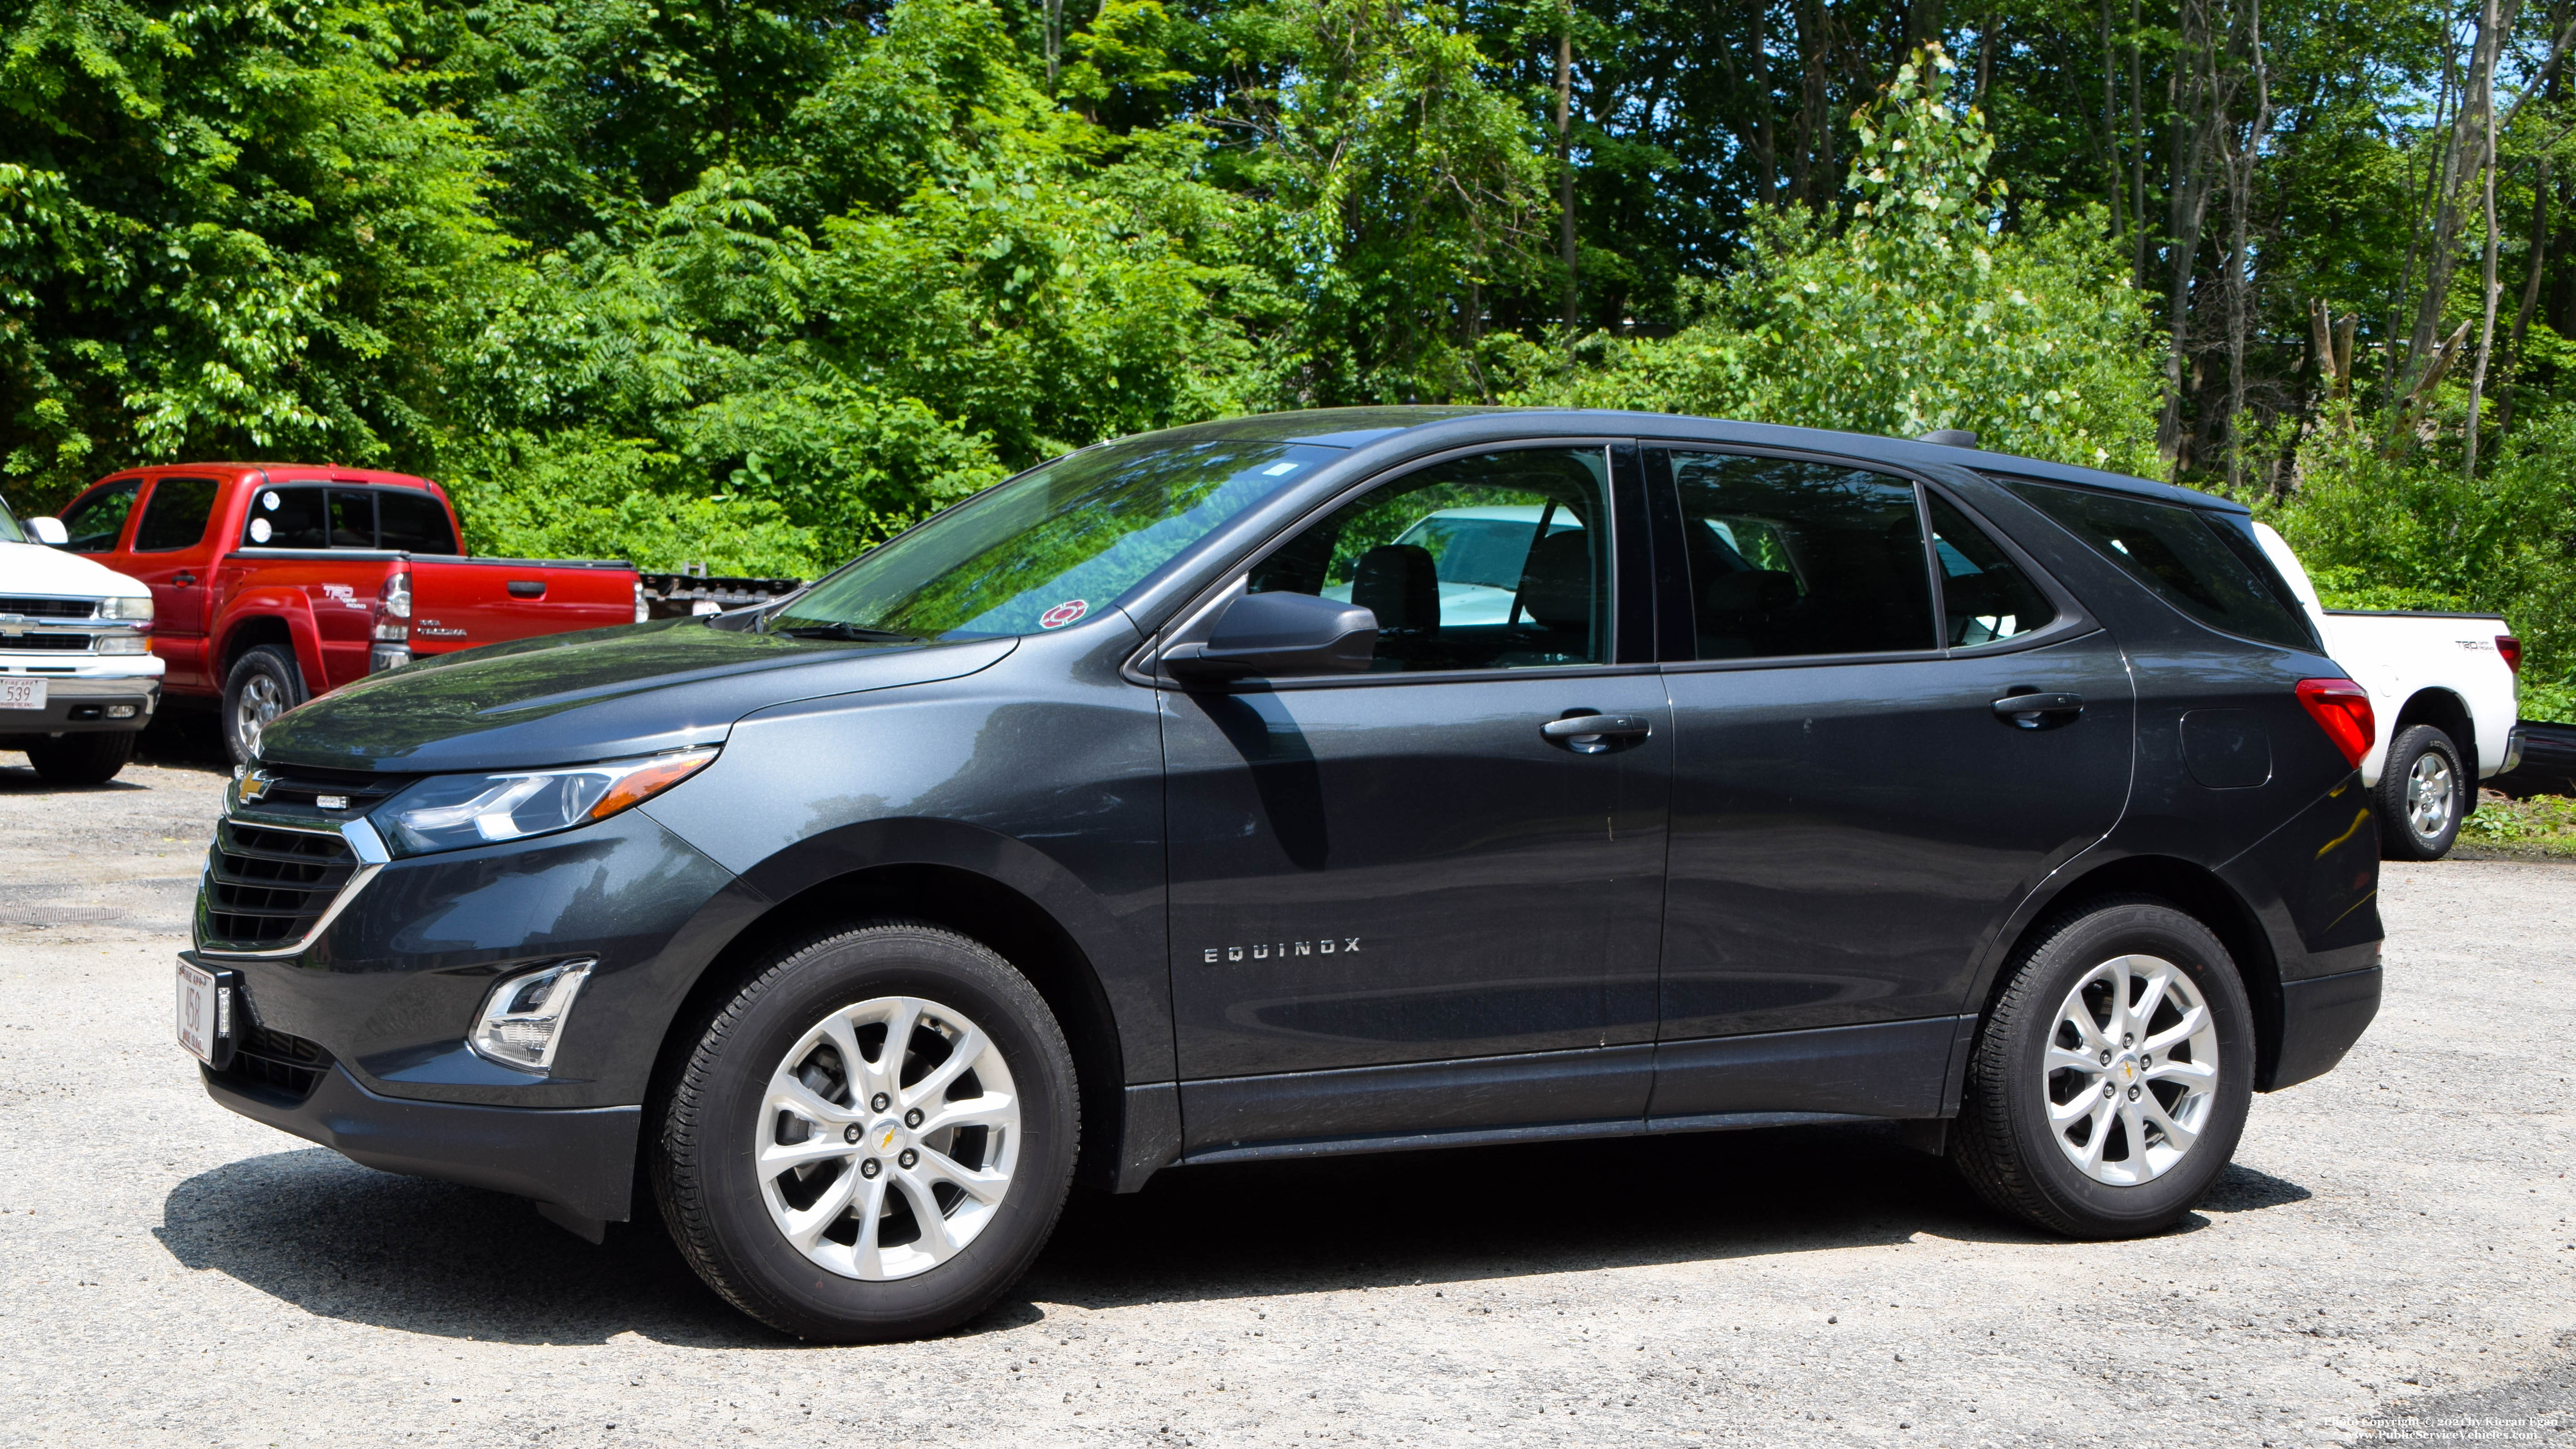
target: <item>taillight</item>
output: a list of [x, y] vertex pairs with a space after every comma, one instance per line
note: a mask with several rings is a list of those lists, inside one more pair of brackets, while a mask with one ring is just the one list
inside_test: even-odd
[[633, 585], [633, 622], [638, 623], [648, 622], [650, 618], [649, 604], [640, 577]]
[[2307, 711], [2353, 766], [2358, 767], [2375, 739], [2375, 718], [2367, 691], [2347, 678], [2302, 679], [2296, 686], [2297, 696]]
[[2511, 671], [2519, 673], [2522, 649], [2518, 637], [2510, 635], [2494, 636], [2497, 651]]
[[411, 586], [407, 568], [398, 565], [383, 581], [374, 611], [372, 635], [375, 640], [385, 642], [406, 642], [408, 637], [408, 622], [412, 611]]

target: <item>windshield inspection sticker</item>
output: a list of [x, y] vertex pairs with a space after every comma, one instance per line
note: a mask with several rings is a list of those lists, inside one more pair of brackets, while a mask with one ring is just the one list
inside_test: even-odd
[[1046, 629], [1059, 628], [1077, 621], [1087, 613], [1087, 600], [1073, 599], [1061, 603], [1046, 611], [1038, 621], [1041, 628]]

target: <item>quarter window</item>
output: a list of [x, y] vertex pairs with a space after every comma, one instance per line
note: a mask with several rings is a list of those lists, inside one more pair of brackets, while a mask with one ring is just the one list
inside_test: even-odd
[[2217, 629], [2275, 645], [2313, 650], [2318, 644], [2304, 614], [2251, 535], [2250, 526], [2234, 516], [2142, 498], [2004, 478], [2007, 485], [2180, 611]]
[[1693, 598], [1699, 658], [1706, 660], [1919, 651], [1938, 647], [1914, 483], [1886, 475], [1822, 462], [1714, 453], [1678, 452], [1669, 455], [1683, 520], [1684, 548]]
[[1606, 450], [1532, 448], [1456, 459], [1405, 475], [1345, 504], [1263, 560], [1247, 579], [1249, 592], [1299, 592], [1356, 603], [1371, 609], [1380, 624], [1374, 671], [1399, 672], [1524, 668], [1607, 662], [1610, 656]]
[[94, 490], [75, 503], [62, 517], [67, 536], [66, 550], [85, 553], [104, 553], [115, 551], [137, 495], [140, 480], [127, 479]]
[[254, 496], [244, 534], [245, 546], [286, 549], [323, 549], [331, 546], [326, 515], [326, 490], [320, 486], [263, 486]]
[[1941, 569], [1944, 645], [1950, 648], [1970, 648], [2027, 634], [2054, 620], [2057, 608], [2011, 560], [2001, 547], [1949, 502], [1935, 494], [1928, 498], [1934, 531], [1934, 553]]
[[198, 543], [205, 534], [218, 489], [216, 480], [203, 478], [167, 477], [155, 481], [137, 528], [133, 548], [134, 552], [165, 552], [188, 548]]

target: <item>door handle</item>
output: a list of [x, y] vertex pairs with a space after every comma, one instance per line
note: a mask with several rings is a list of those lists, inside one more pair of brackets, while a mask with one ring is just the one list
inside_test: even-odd
[[1547, 740], [1565, 745], [1577, 753], [1601, 753], [1611, 749], [1611, 741], [1643, 739], [1651, 733], [1651, 721], [1644, 716], [1579, 713], [1541, 724], [1540, 732]]
[[197, 582], [197, 576], [190, 572], [183, 571], [173, 576], [170, 582], [174, 586], [189, 586]]
[[506, 590], [509, 595], [516, 598], [542, 598], [546, 591], [546, 582], [539, 580], [511, 580], [506, 583]]
[[1992, 701], [1991, 708], [1995, 714], [2024, 729], [2040, 729], [2050, 715], [2079, 715], [2086, 705], [2081, 695], [2060, 692], [2048, 693], [2033, 692], [2006, 696]]

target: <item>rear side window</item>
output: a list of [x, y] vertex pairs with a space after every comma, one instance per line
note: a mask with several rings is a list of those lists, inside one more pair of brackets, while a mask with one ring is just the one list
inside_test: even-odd
[[2001, 547], [1944, 498], [1930, 497], [1935, 556], [1940, 565], [1945, 647], [1970, 648], [2029, 634], [2054, 620], [2056, 606], [2012, 561]]
[[102, 553], [114, 551], [136, 498], [140, 480], [128, 479], [95, 490], [81, 499], [61, 516], [67, 535], [66, 549], [73, 552]]
[[217, 480], [203, 478], [165, 477], [154, 484], [137, 527], [133, 548], [136, 553], [181, 550], [197, 544], [205, 534], [218, 490]]
[[388, 549], [438, 555], [453, 555], [459, 552], [447, 510], [430, 494], [406, 489], [387, 489], [377, 495], [379, 546]]
[[2231, 529], [2232, 518], [2195, 508], [2016, 479], [2002, 479], [2014, 491], [2073, 532], [2163, 599], [2197, 620], [2219, 630], [2270, 644], [2314, 650], [2318, 641], [2288, 589], [2261, 554], [2248, 529]]
[[1702, 660], [1926, 651], [1938, 646], [1915, 487], [1909, 480], [1828, 463], [1744, 455], [1675, 451], [1670, 456], [1696, 613], [1698, 656]]
[[323, 549], [331, 546], [326, 516], [326, 489], [318, 486], [289, 486], [262, 487], [254, 496], [244, 536], [246, 546], [287, 549]]

